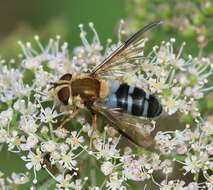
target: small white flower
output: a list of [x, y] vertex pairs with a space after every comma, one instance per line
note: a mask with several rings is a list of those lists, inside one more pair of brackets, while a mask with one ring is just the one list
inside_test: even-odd
[[72, 177], [69, 175], [63, 176], [65, 175], [58, 175], [56, 178], [57, 182], [56, 187], [58, 190], [63, 190], [61, 189], [66, 190], [70, 190], [71, 186], [71, 183], [70, 182]]
[[131, 160], [128, 162], [124, 162], [124, 166], [123, 166], [124, 168], [123, 173], [126, 178], [131, 180], [138, 181], [144, 181], [148, 176], [145, 175], [142, 169], [142, 166], [140, 161], [138, 160]]
[[96, 138], [98, 136], [96, 132], [89, 123], [85, 123], [83, 126], [82, 131], [88, 134], [88, 136], [92, 138]]
[[116, 147], [118, 142], [117, 138], [114, 142], [110, 137], [109, 139], [107, 139], [108, 141], [104, 143], [99, 140], [100, 139], [95, 139], [93, 143], [95, 147], [98, 151], [96, 154], [97, 154], [98, 158], [103, 158], [107, 160], [110, 160], [112, 158], [119, 158], [120, 156], [118, 148], [117, 150]]
[[1, 112], [0, 115], [0, 126], [7, 126], [12, 119], [13, 113], [13, 111], [10, 107], [9, 109]]
[[50, 154], [50, 160], [51, 164], [55, 164], [56, 163], [61, 159], [61, 155], [60, 152], [56, 151], [52, 152]]
[[174, 147], [175, 145], [172, 140], [172, 136], [169, 134], [165, 134], [162, 132], [158, 132], [155, 137], [155, 140], [158, 147], [163, 153], [170, 153], [173, 149], [174, 151]]
[[16, 173], [14, 171], [11, 175], [11, 179], [6, 179], [9, 180], [10, 183], [13, 183], [17, 185], [21, 184], [25, 184], [25, 183], [29, 182], [29, 178], [26, 174], [22, 173]]
[[162, 168], [162, 172], [167, 175], [171, 173], [172, 173], [173, 170], [172, 161], [166, 160], [162, 162], [160, 167]]
[[19, 136], [18, 131], [13, 130], [11, 134], [9, 135], [8, 136], [7, 140], [8, 146], [8, 150], [11, 151], [15, 151], [13, 152], [19, 151], [20, 147], [22, 141], [24, 141], [24, 137], [23, 136]]
[[192, 143], [197, 141], [197, 138], [198, 140], [200, 136], [200, 132], [199, 129], [197, 129], [193, 131], [192, 131], [188, 129], [185, 131], [185, 137], [187, 141], [191, 141]]
[[0, 100], [4, 102], [11, 100], [12, 100], [18, 97], [29, 96], [29, 94], [31, 90], [28, 85], [25, 86], [22, 79], [23, 77], [22, 73], [17, 69], [9, 69], [5, 66], [2, 66], [4, 67], [0, 69]]
[[87, 180], [87, 178], [83, 179], [86, 181], [82, 181], [81, 179], [74, 180], [76, 181], [71, 183], [71, 188], [72, 186], [73, 190], [83, 190], [85, 183]]
[[46, 108], [41, 110], [41, 112], [40, 116], [41, 122], [47, 123], [52, 122], [54, 123], [56, 121], [54, 119], [58, 116], [57, 112], [52, 110], [52, 109], [48, 107]]
[[207, 135], [212, 135], [213, 133], [213, 125], [209, 122], [208, 121], [204, 122], [204, 123], [201, 127], [201, 128], [205, 134], [205, 135], [209, 136]]
[[126, 187], [122, 185], [122, 184], [124, 180], [121, 178], [119, 178], [117, 173], [113, 173], [110, 177], [106, 184], [107, 189], [112, 190], [126, 190]]
[[50, 152], [50, 153], [55, 151], [57, 147], [56, 141], [55, 143], [53, 140], [48, 140], [50, 141], [44, 142], [41, 144], [41, 150], [44, 152]]
[[193, 156], [189, 157], [186, 158], [184, 164], [186, 165], [183, 167], [186, 171], [187, 172], [195, 173], [199, 172], [200, 168], [201, 170], [201, 161], [196, 156], [192, 155]]
[[187, 146], [183, 141], [182, 143], [178, 143], [177, 146], [177, 150], [176, 150], [178, 154], [183, 155], [186, 153], [187, 153], [188, 149], [187, 150]]
[[45, 91], [43, 90], [47, 88], [48, 81], [49, 82], [51, 80], [53, 80], [50, 72], [49, 74], [48, 72], [43, 70], [43, 67], [39, 67], [35, 74], [35, 78], [34, 83], [36, 85], [36, 89], [39, 91]]
[[25, 150], [29, 150], [35, 147], [39, 141], [37, 137], [37, 136], [31, 134], [31, 135], [28, 136], [25, 144], [21, 144], [20, 147], [21, 149], [25, 151]]
[[43, 162], [43, 157], [41, 151], [38, 149], [36, 149], [36, 153], [35, 153], [31, 151], [29, 153], [27, 157], [22, 157], [23, 160], [29, 162], [26, 165], [27, 169], [31, 170], [29, 169], [34, 168], [35, 171], [39, 171], [41, 169], [41, 165]]
[[34, 118], [30, 116], [26, 117], [27, 116], [21, 116], [21, 118], [19, 122], [19, 128], [23, 131], [28, 134], [29, 133], [35, 133], [37, 130], [39, 126], [36, 124], [36, 122]]
[[113, 164], [109, 161], [104, 162], [101, 166], [101, 171], [105, 174], [103, 175], [108, 175], [112, 173], [114, 165], [113, 167]]
[[13, 106], [16, 111], [18, 111], [24, 115], [33, 115], [36, 111], [36, 105], [29, 101], [28, 101], [27, 105], [28, 104], [26, 107], [26, 103], [22, 98], [21, 100], [17, 100], [14, 104]]
[[68, 135], [68, 130], [62, 127], [58, 127], [54, 132], [56, 136], [63, 139], [67, 137], [66, 136]]
[[186, 189], [187, 190], [199, 190], [200, 188], [198, 183], [196, 182], [193, 182], [189, 183], [187, 187], [186, 186], [184, 190]]
[[60, 163], [63, 167], [72, 171], [73, 169], [77, 169], [74, 167], [77, 165], [77, 161], [75, 159], [75, 154], [70, 151], [71, 152], [66, 153], [62, 153], [61, 158], [59, 162], [59, 165]]
[[147, 82], [149, 83], [149, 87], [152, 93], [157, 93], [155, 92], [160, 93], [164, 90], [167, 89], [168, 89], [168, 84], [166, 84], [164, 80], [162, 78], [157, 81], [158, 80], [150, 78]]
[[166, 112], [170, 115], [174, 114], [179, 108], [179, 100], [177, 100], [171, 97], [166, 98], [168, 99], [164, 99], [163, 98], [162, 103], [165, 107]]
[[8, 135], [7, 131], [4, 129], [0, 129], [0, 143], [3, 143], [7, 141]]
[[81, 144], [84, 142], [84, 138], [82, 136], [78, 136], [81, 135], [76, 132], [78, 131], [72, 131], [71, 134], [71, 136], [66, 139], [66, 143], [70, 144], [72, 148], [73, 149], [77, 149], [80, 145]]
[[64, 153], [65, 155], [66, 151], [67, 153], [70, 148], [68, 144], [64, 143], [60, 143], [58, 146], [58, 148], [63, 155]]

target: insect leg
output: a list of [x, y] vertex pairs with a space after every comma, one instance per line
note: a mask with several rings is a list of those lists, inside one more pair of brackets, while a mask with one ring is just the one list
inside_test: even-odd
[[78, 107], [77, 109], [69, 113], [68, 117], [66, 118], [65, 119], [60, 125], [60, 126], [58, 127], [63, 128], [65, 124], [71, 120], [79, 113], [80, 109]]
[[93, 114], [92, 122], [92, 126], [94, 130], [96, 129], [97, 115], [95, 114]]
[[94, 133], [96, 129], [96, 126], [97, 122], [96, 124], [97, 120], [97, 115], [94, 113], [92, 113], [92, 130], [90, 140], [90, 148], [92, 146], [93, 138]]

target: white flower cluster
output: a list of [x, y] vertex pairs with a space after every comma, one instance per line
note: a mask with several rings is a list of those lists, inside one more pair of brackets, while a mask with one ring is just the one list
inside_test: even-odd
[[25, 184], [29, 182], [29, 175], [27, 172], [26, 174], [22, 173], [17, 173], [13, 172], [10, 177], [4, 177], [4, 172], [3, 174], [0, 170], [0, 189], [3, 190], [13, 190], [17, 188], [18, 188], [18, 186]]
[[152, 93], [158, 94], [164, 107], [164, 109], [170, 116], [178, 111], [185, 114], [190, 114], [194, 118], [198, 118], [200, 114], [197, 107], [197, 102], [203, 97], [205, 92], [213, 89], [212, 85], [207, 87], [208, 79], [213, 73], [213, 65], [208, 58], [193, 58], [190, 54], [187, 59], [181, 58], [185, 44], [184, 42], [181, 47], [177, 53], [175, 53], [174, 48], [175, 39], [171, 39], [170, 42], [162, 42], [160, 46], [153, 47], [153, 51], [148, 54], [145, 60], [146, 61], [142, 60], [141, 65], [141, 72], [139, 72], [139, 77], [133, 76], [127, 76], [127, 80], [137, 84], [138, 86], [142, 86], [145, 90], [146, 89]]
[[[189, 172], [195, 174], [199, 173], [199, 171], [203, 171], [207, 175], [209, 170], [212, 170], [213, 163], [212, 159], [213, 151], [212, 137], [213, 133], [213, 124], [208, 121], [204, 122], [195, 127], [190, 127], [188, 124], [183, 131], [175, 130], [177, 131], [160, 132], [155, 136], [156, 142], [159, 146], [162, 153], [166, 154], [170, 154], [181, 155], [180, 161], [177, 156], [177, 161], [183, 164], [183, 168], [185, 171], [185, 175]], [[208, 176], [207, 179], [208, 181]]]
[[[94, 66], [101, 62], [107, 54], [119, 44], [111, 45], [107, 44], [106, 51], [103, 56], [101, 43], [92, 23], [89, 23], [90, 27], [94, 33], [93, 42], [88, 41], [82, 24], [80, 27], [80, 35], [83, 45], [75, 48], [70, 56], [68, 49], [68, 42], [61, 45], [59, 36], [49, 40], [48, 45], [44, 47], [40, 42], [39, 37], [35, 36], [37, 48], [33, 48], [30, 42], [25, 43], [19, 42], [23, 52], [16, 64], [1, 60], [0, 75], [0, 146], [7, 145], [8, 151], [21, 154], [21, 159], [26, 162], [26, 169], [34, 171], [34, 176], [32, 190], [38, 186], [37, 171], [46, 170], [49, 177], [54, 181], [56, 189], [70, 189], [79, 190], [84, 189], [99, 190], [103, 189], [114, 190], [126, 190], [129, 186], [129, 181], [145, 182], [149, 180], [160, 189], [186, 190], [204, 188], [213, 189], [213, 178], [208, 172], [213, 170], [212, 165], [213, 145], [211, 141], [213, 132], [213, 124], [202, 119], [197, 106], [198, 101], [204, 97], [204, 93], [213, 88], [208, 84], [208, 77], [213, 74], [212, 63], [206, 58], [191, 58], [185, 59], [181, 56], [184, 44], [176, 54], [173, 48], [174, 39], [167, 43], [163, 42], [159, 47], [155, 47], [141, 62], [139, 69], [135, 75], [126, 75], [124, 80], [157, 95], [162, 103], [166, 118], [178, 112], [193, 116], [196, 126], [192, 128], [187, 127], [183, 130], [158, 132], [155, 137], [157, 153], [129, 144], [123, 143], [119, 134], [107, 126], [102, 130], [98, 128], [94, 129], [83, 115], [79, 116], [71, 122], [67, 128], [61, 127], [61, 123], [70, 111], [60, 105], [49, 91], [50, 83], [58, 80], [63, 74], [68, 73], [76, 74], [89, 71]], [[201, 170], [206, 180], [205, 183], [193, 182], [187, 184], [182, 180], [169, 180], [169, 176], [173, 171], [175, 161], [182, 164], [185, 174], [191, 172], [196, 177]], [[8, 181], [18, 184], [22, 182], [23, 175], [17, 175]], [[155, 180], [156, 173], [165, 179], [159, 182]], [[4, 180], [0, 177], [0, 185], [4, 186]], [[97, 175], [101, 175], [100, 181]]]

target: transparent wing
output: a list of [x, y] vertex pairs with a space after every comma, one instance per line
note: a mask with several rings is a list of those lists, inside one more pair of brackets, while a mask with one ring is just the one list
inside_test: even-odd
[[109, 75], [111, 71], [112, 72], [114, 73], [114, 71], [122, 73], [126, 71], [131, 71], [136, 69], [140, 59], [143, 58], [144, 43], [144, 39], [142, 39], [142, 34], [153, 27], [160, 25], [162, 23], [161, 21], [157, 21], [149, 24], [144, 27], [137, 32], [135, 33], [129, 38], [121, 45], [107, 57], [98, 65], [93, 69], [90, 75], [92, 76], [103, 75]]
[[95, 102], [91, 107], [91, 110], [95, 113], [102, 116], [104, 119], [124, 136], [136, 144], [145, 148], [151, 149], [155, 149], [155, 142], [153, 138], [152, 138], [150, 134], [145, 127], [147, 120], [142, 118], [135, 117], [121, 112], [120, 113], [118, 109], [110, 109], [106, 107], [99, 102]]

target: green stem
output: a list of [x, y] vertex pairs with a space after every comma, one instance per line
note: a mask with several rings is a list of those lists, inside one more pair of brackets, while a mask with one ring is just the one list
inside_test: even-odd
[[185, 156], [172, 154], [168, 154], [170, 155], [161, 155], [160, 158], [162, 160], [171, 160], [184, 161], [185, 160]]
[[36, 186], [36, 190], [44, 190], [49, 189], [49, 187], [55, 184], [55, 180], [49, 176], [50, 177], [46, 178], [38, 184]]
[[96, 181], [96, 174], [95, 167], [94, 167], [96, 163], [95, 163], [94, 159], [90, 159], [90, 162], [92, 167], [90, 171], [91, 182], [92, 186], [96, 186], [97, 182]]
[[49, 126], [50, 134], [53, 141], [55, 139], [54, 132], [53, 128], [52, 123], [49, 122]]
[[198, 57], [198, 58], [202, 58], [203, 52], [203, 48], [199, 48]]

